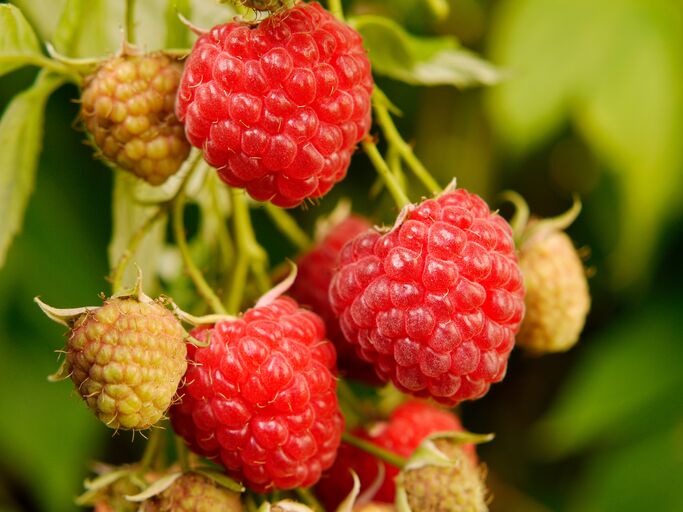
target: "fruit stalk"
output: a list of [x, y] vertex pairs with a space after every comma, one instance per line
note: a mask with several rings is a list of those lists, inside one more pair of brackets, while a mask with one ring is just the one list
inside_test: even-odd
[[185, 203], [185, 188], [187, 180], [195, 168], [201, 156], [200, 154], [193, 164], [188, 174], [177, 195], [172, 202], [172, 226], [175, 240], [182, 257], [186, 270], [188, 273], [199, 293], [206, 301], [215, 313], [220, 314], [228, 314], [220, 300], [206, 281], [204, 277], [192, 259], [187, 242], [185, 230], [183, 223], [183, 215]]
[[375, 168], [385, 183], [395, 202], [398, 207], [401, 208], [411, 203], [409, 199], [399, 183], [396, 179], [383, 158], [374, 142], [365, 139], [361, 145]]
[[332, 14], [340, 20], [344, 20], [344, 16], [342, 4], [342, 0], [328, 0], [328, 8]]
[[155, 224], [167, 214], [167, 204], [160, 206], [140, 227], [133, 235], [130, 239], [126, 249], [121, 255], [111, 275], [112, 293], [117, 293], [121, 291], [122, 283], [125, 271], [131, 258], [135, 253], [140, 244]]
[[405, 458], [392, 452], [378, 446], [373, 443], [358, 437], [348, 432], [344, 432], [342, 435], [342, 440], [347, 443], [369, 453], [370, 454], [381, 460], [399, 468], [403, 468], [407, 462]]
[[135, 31], [135, 10], [136, 0], [126, 0], [125, 17], [126, 31], [125, 38], [127, 42], [131, 44], [135, 44], [136, 40]]
[[256, 239], [246, 198], [241, 190], [234, 188], [230, 188], [233, 212], [233, 222], [237, 252], [237, 261], [235, 267], [235, 277], [232, 284], [228, 300], [228, 310], [233, 314], [239, 311], [243, 297], [247, 274], [250, 268], [256, 280], [257, 285], [262, 294], [270, 290], [271, 284], [265, 266], [267, 255]]
[[265, 211], [282, 234], [286, 236], [300, 251], [306, 251], [310, 250], [313, 244], [311, 240], [308, 236], [299, 226], [295, 220], [282, 209], [270, 203], [265, 203]]
[[377, 99], [384, 95], [377, 87], [373, 96], [373, 106], [376, 117], [376, 121], [381, 128], [383, 133], [390, 145], [394, 146], [414, 174], [431, 193], [435, 194], [441, 191], [442, 187], [438, 183], [432, 176], [415, 154], [411, 146], [403, 138], [399, 132], [386, 106], [382, 101]]

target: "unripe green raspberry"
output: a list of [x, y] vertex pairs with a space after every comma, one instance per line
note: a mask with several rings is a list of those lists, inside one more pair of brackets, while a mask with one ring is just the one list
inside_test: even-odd
[[474, 464], [470, 456], [462, 449], [462, 445], [447, 439], [434, 439], [434, 444], [440, 453], [449, 459], [449, 464], [441, 463], [431, 464], [425, 460], [425, 464], [409, 465], [397, 478], [398, 487], [406, 500], [398, 500], [397, 505], [399, 510], [409, 510], [413, 512], [488, 512], [486, 500], [487, 491], [483, 481], [482, 470]]
[[580, 258], [570, 238], [562, 231], [555, 229], [539, 230], [530, 238], [525, 241], [520, 249], [519, 260], [526, 287], [526, 314], [516, 339], [519, 346], [536, 353], [545, 353], [566, 351], [577, 342], [584, 325], [590, 306], [590, 298], [586, 275]]
[[[125, 496], [138, 494], [142, 490], [127, 476], [118, 479], [109, 486], [103, 489], [98, 493], [96, 501], [94, 503], [94, 512], [136, 512], [138, 509], [138, 504], [128, 501]], [[77, 501], [77, 504], [84, 506], [90, 504], [89, 502]]]
[[239, 494], [218, 485], [205, 476], [197, 473], [188, 473], [175, 480], [171, 486], [158, 495], [143, 502], [139, 508], [139, 512], [241, 512], [243, 508]]
[[66, 359], [60, 372], [53, 379], [71, 377], [79, 393], [100, 420], [112, 429], [147, 429], [159, 421], [169, 407], [187, 367], [185, 338], [186, 332], [177, 318], [161, 304], [146, 297], [125, 296], [110, 298], [100, 307], [69, 310], [57, 310], [37, 301], [44, 312], [53, 319], [71, 327], [65, 351]]
[[174, 114], [175, 97], [182, 71], [182, 64], [163, 53], [140, 55], [128, 53], [106, 60], [93, 74], [85, 78], [81, 99], [81, 115], [88, 131], [103, 157], [122, 169], [129, 171], [153, 185], [159, 185], [176, 172], [189, 154], [190, 146], [184, 135], [184, 128]]

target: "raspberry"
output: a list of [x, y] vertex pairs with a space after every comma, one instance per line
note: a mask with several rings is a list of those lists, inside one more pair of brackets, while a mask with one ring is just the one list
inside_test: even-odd
[[527, 291], [526, 296], [526, 314], [517, 338], [518, 344], [525, 349], [537, 353], [561, 352], [570, 349], [578, 340], [590, 307], [590, 298], [586, 276], [582, 263], [571, 240], [564, 232], [552, 228], [540, 230], [522, 244], [520, 251], [520, 263]]
[[204, 328], [194, 332], [196, 338], [210, 340], [209, 346], [204, 348], [189, 347], [190, 364], [186, 374], [183, 400], [170, 410], [174, 430], [184, 438], [195, 452], [222, 463], [229, 474], [259, 493], [272, 488], [287, 489], [310, 486], [317, 482], [322, 471], [333, 463], [340, 441], [344, 421], [337, 403], [336, 391], [334, 346], [325, 339], [324, 323], [313, 313], [299, 308], [294, 299], [282, 297], [265, 306], [258, 306], [247, 311], [240, 319], [221, 321], [211, 328]]
[[437, 439], [433, 442], [439, 452], [451, 461], [445, 466], [443, 460], [434, 461], [430, 464], [429, 457], [416, 457], [409, 461], [407, 469], [402, 472], [397, 479], [398, 490], [397, 503], [408, 501], [408, 509], [417, 512], [438, 511], [459, 512], [487, 512], [487, 491], [483, 482], [482, 472], [471, 459], [460, 445], [446, 439]]
[[58, 377], [70, 376], [79, 393], [100, 420], [112, 429], [147, 429], [159, 421], [167, 410], [176, 392], [179, 382], [187, 367], [186, 359], [185, 330], [173, 314], [158, 302], [142, 301], [132, 297], [115, 297], [105, 301], [101, 307], [72, 310], [56, 310], [39, 302], [42, 309], [53, 319], [72, 325], [66, 348], [66, 359]]
[[289, 292], [300, 304], [311, 307], [324, 320], [328, 337], [333, 343], [337, 352], [337, 365], [342, 375], [372, 383], [378, 383], [377, 378], [371, 365], [360, 359], [356, 354], [353, 346], [344, 337], [339, 324], [339, 318], [332, 312], [327, 291], [337, 265], [339, 253], [346, 242], [370, 228], [371, 224], [365, 219], [359, 216], [351, 215], [331, 228], [326, 237], [309, 252], [300, 257], [297, 263], [298, 271], [296, 280]]
[[239, 512], [243, 510], [239, 494], [219, 486], [207, 477], [197, 473], [187, 473], [174, 481], [171, 486], [159, 494], [143, 502], [139, 508], [139, 512], [212, 512], [216, 511]]
[[[381, 447], [402, 456], [409, 457], [425, 438], [438, 432], [463, 431], [462, 426], [458, 418], [453, 414], [426, 403], [413, 400], [405, 403], [395, 409], [387, 422], [381, 422], [373, 426], [369, 430], [359, 429], [354, 434], [368, 440]], [[394, 479], [399, 472], [398, 468], [380, 461], [372, 455], [358, 448], [342, 442], [337, 459], [331, 469], [324, 474], [316, 489], [317, 494], [324, 504], [327, 510], [333, 510], [351, 492], [353, 481], [349, 470], [353, 469], [359, 476], [361, 483], [361, 492], [371, 486], [378, 476], [378, 464], [384, 464], [385, 476], [376, 494], [371, 498], [377, 502], [394, 503], [395, 489]], [[471, 458], [476, 461], [475, 447], [471, 445], [464, 445]]]
[[460, 188], [408, 208], [403, 219], [387, 233], [370, 230], [346, 244], [340, 256], [340, 266], [330, 285], [330, 299], [333, 311], [339, 316], [342, 331], [364, 360], [371, 362], [381, 379], [392, 382], [401, 390], [417, 396], [429, 396], [446, 405], [454, 405], [463, 400], [479, 398], [487, 392], [491, 383], [504, 378], [508, 358], [524, 312], [524, 293], [521, 272], [516, 258], [510, 225], [501, 217], [492, 212], [481, 198]]
[[85, 78], [81, 101], [81, 114], [86, 127], [98, 149], [105, 158], [121, 168], [132, 173], [153, 185], [159, 185], [176, 172], [189, 154], [190, 146], [185, 138], [182, 126], [174, 114], [174, 102], [183, 66], [161, 52], [144, 55], [134, 55], [126, 54], [107, 60], [91, 75]]
[[218, 26], [198, 39], [187, 62], [178, 93], [176, 113], [185, 124], [186, 135], [192, 144], [202, 149], [207, 162], [218, 169], [220, 177], [231, 186], [243, 188], [256, 200], [269, 201], [281, 207], [294, 207], [308, 198], [317, 198], [326, 194], [334, 184], [344, 178], [357, 143], [368, 133], [371, 122], [370, 97], [373, 87], [370, 65], [359, 33], [338, 20], [316, 3], [300, 3], [291, 9], [280, 11], [256, 26], [239, 21]]

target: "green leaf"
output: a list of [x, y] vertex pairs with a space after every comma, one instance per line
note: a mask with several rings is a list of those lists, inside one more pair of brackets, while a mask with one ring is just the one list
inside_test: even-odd
[[20, 67], [34, 62], [35, 58], [42, 56], [38, 40], [32, 28], [20, 10], [11, 4], [1, 4], [0, 9], [0, 76]]
[[50, 94], [63, 83], [63, 79], [46, 73], [41, 73], [32, 87], [16, 96], [10, 103], [0, 120], [0, 195], [0, 268], [4, 264], [7, 252], [14, 237], [21, 228], [28, 200], [33, 190], [36, 170], [41, 149], [45, 104]]
[[657, 432], [653, 435], [647, 436], [614, 450], [610, 450], [593, 457], [582, 477], [578, 488], [572, 494], [571, 506], [565, 510], [580, 512], [617, 511], [622, 512], [661, 511], [683, 511], [683, 473], [681, 469], [683, 462], [683, 451], [681, 423], [679, 424]]
[[473, 53], [458, 47], [457, 41], [451, 37], [417, 37], [406, 32], [398, 23], [382, 16], [365, 15], [351, 18], [350, 22], [361, 33], [375, 72], [414, 85], [432, 86], [439, 85], [451, 85], [462, 88], [479, 85], [490, 85], [498, 82], [501, 77], [496, 68]]
[[56, 28], [60, 20], [56, 13], [62, 12], [67, 0], [13, 0], [13, 2], [24, 14], [36, 31], [40, 39], [46, 41], [50, 41], [54, 37]]
[[683, 19], [681, 5], [669, 0], [607, 0], [597, 3], [591, 0], [508, 0], [500, 5], [492, 30], [491, 55], [493, 60], [510, 71], [510, 79], [489, 93], [493, 124], [507, 146], [520, 155], [527, 154], [556, 135], [568, 121], [573, 121], [590, 148], [618, 177], [622, 210], [617, 218], [618, 239], [612, 267], [612, 278], [621, 286], [632, 284], [646, 274], [662, 225], [680, 211], [683, 158], [683, 66]]
[[651, 308], [599, 335], [582, 341], [588, 348], [549, 413], [531, 434], [541, 454], [548, 458], [567, 457], [594, 445], [614, 443], [625, 437], [652, 427], [659, 420], [654, 414], [669, 414], [668, 407], [656, 407], [669, 397], [680, 397], [683, 392], [683, 374], [680, 370], [680, 363], [683, 359], [683, 345], [678, 332], [671, 328], [680, 319], [681, 301], [673, 299], [654, 304]]
[[63, 54], [68, 56], [74, 53], [77, 40], [78, 32], [83, 21], [88, 4], [88, 0], [67, 0], [55, 32], [53, 43], [56, 49]]

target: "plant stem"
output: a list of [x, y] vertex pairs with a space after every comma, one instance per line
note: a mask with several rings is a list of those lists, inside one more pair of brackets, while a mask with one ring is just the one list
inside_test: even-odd
[[[80, 84], [82, 80], [81, 76], [67, 65], [61, 62], [49, 58], [42, 55], [21, 55], [20, 57], [23, 62], [27, 64], [34, 65], [61, 75], [77, 84]], [[15, 54], [4, 54], [0, 56], [0, 64], [4, 62], [11, 62], [19, 56]]]
[[381, 155], [375, 143], [367, 140], [362, 143], [363, 148], [377, 171], [385, 183], [395, 202], [399, 208], [403, 208], [405, 205], [410, 204], [410, 201], [391, 171]]
[[359, 401], [357, 397], [348, 384], [344, 379], [337, 379], [337, 392], [340, 402], [346, 405], [359, 420], [364, 421], [367, 419], [367, 415], [366, 415], [362, 405]]
[[374, 456], [400, 469], [404, 467], [407, 462], [405, 458], [378, 446], [373, 443], [355, 436], [345, 431], [342, 435], [342, 440], [349, 444], [369, 453]]
[[188, 472], [190, 469], [190, 467], [187, 447], [181, 437], [176, 435], [174, 436], [176, 455], [181, 467], [183, 472]]
[[125, 17], [126, 37], [126, 41], [131, 44], [135, 44], [136, 40], [135, 33], [135, 8], [136, 0], [126, 0]]
[[266, 212], [277, 227], [299, 250], [306, 251], [310, 249], [313, 244], [311, 240], [292, 217], [284, 210], [266, 202], [265, 209]]
[[442, 188], [416, 156], [413, 151], [412, 147], [402, 138], [387, 108], [382, 102], [375, 100], [373, 104], [376, 117], [376, 121], [380, 126], [389, 144], [394, 146], [414, 174], [430, 192], [435, 193], [441, 192]]
[[344, 20], [344, 16], [342, 4], [342, 0], [328, 0], [328, 7], [330, 12], [336, 17], [341, 20]]
[[231, 192], [233, 211], [233, 218], [234, 230], [239, 257], [243, 254], [246, 255], [251, 271], [255, 278], [260, 292], [264, 293], [269, 290], [271, 286], [271, 282], [266, 270], [265, 262], [267, 258], [267, 254], [257, 241], [252, 224], [249, 208], [244, 192], [239, 189], [232, 188]]
[[112, 291], [114, 294], [120, 292], [125, 271], [131, 258], [137, 250], [140, 244], [153, 227], [167, 212], [167, 204], [159, 206], [156, 212], [147, 219], [133, 235], [130, 239], [127, 247], [120, 257], [111, 275]]
[[315, 496], [309, 489], [305, 488], [296, 488], [295, 491], [301, 500], [312, 509], [317, 512], [324, 512], [325, 509]]
[[172, 201], [173, 209], [173, 216], [172, 225], [175, 241], [180, 251], [187, 271], [199, 293], [206, 301], [215, 313], [220, 314], [227, 314], [226, 310], [220, 300], [206, 281], [204, 277], [192, 259], [187, 242], [185, 230], [183, 222], [183, 215], [185, 203], [185, 194], [184, 190], [185, 184], [183, 184], [176, 198]]
[[159, 454], [166, 431], [162, 428], [152, 428], [151, 433], [144, 450], [140, 465], [139, 473], [143, 474], [145, 472], [150, 468]]

